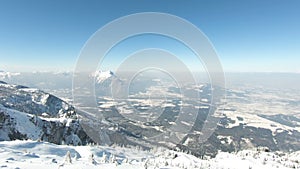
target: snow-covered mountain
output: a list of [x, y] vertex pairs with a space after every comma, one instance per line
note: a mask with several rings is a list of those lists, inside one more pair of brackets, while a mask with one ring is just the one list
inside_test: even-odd
[[[37, 89], [29, 88], [24, 86], [8, 84], [1, 81], [0, 84], [0, 141], [5, 140], [28, 139], [46, 141], [57, 144], [87, 145], [87, 143], [96, 142], [102, 145], [110, 145], [116, 143], [122, 145], [138, 145], [136, 142], [128, 141], [123, 133], [117, 131], [115, 124], [105, 121], [100, 121], [96, 118], [89, 116], [89, 114], [76, 109], [71, 105], [55, 96]], [[92, 138], [88, 136], [96, 136]]]
[[76, 145], [81, 144], [85, 144], [90, 140], [83, 130], [79, 123], [79, 120], [74, 107], [54, 96], [48, 93], [46, 93], [37, 89], [28, 88], [24, 86], [15, 85], [11, 85], [4, 82], [0, 82], [0, 140], [4, 140], [27, 139], [48, 141], [57, 144], [72, 144]]
[[147, 151], [143, 150], [138, 147], [125, 147], [111, 146], [113, 147], [91, 145], [89, 146], [75, 146], [57, 145], [45, 142], [29, 141], [5, 141], [0, 143], [0, 167], [9, 169], [22, 168], [26, 169], [55, 168], [77, 168], [81, 169], [88, 168], [92, 169], [96, 168], [107, 169], [250, 169], [269, 169], [278, 168], [283, 169], [296, 168], [300, 168], [299, 160], [300, 156], [300, 152], [289, 153], [277, 152], [266, 152], [262, 149], [252, 150], [246, 150], [235, 153], [229, 153], [219, 152], [215, 158], [200, 159], [192, 155], [181, 152], [177, 152], [161, 148], [155, 148]]
[[[97, 94], [103, 96], [107, 96], [111, 95], [111, 89], [114, 88], [114, 90], [118, 90], [115, 88], [118, 88], [123, 82], [114, 72], [110, 71], [104, 71], [98, 70], [100, 71], [96, 71], [91, 77], [94, 78], [95, 84], [95, 89]], [[114, 85], [114, 86], [111, 85], [115, 84]]]
[[96, 83], [103, 83], [104, 81], [109, 79], [115, 77], [114, 73], [111, 71], [104, 71], [98, 70], [100, 71], [97, 71], [92, 75], [95, 79]]
[[0, 104], [7, 108], [34, 115], [41, 115], [43, 114], [50, 117], [61, 117], [66, 115], [70, 116], [75, 113], [74, 107], [63, 101], [57, 97], [50, 94], [34, 88], [29, 88], [25, 86], [8, 84], [0, 80], [0, 93], [1, 91], [0, 100]]

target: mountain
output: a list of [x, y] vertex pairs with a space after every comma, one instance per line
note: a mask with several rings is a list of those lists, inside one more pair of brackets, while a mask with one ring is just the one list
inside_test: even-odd
[[17, 110], [26, 113], [39, 116], [46, 113], [50, 117], [56, 117], [56, 118], [64, 116], [70, 116], [75, 114], [75, 108], [57, 97], [50, 94], [34, 88], [29, 88], [25, 86], [19, 85], [11, 85], [1, 81], [0, 89], [1, 93], [0, 98], [0, 104], [7, 108]]
[[[114, 72], [110, 71], [104, 71], [98, 70], [100, 71], [97, 71], [90, 77], [94, 78], [95, 82], [95, 87], [96, 93], [100, 94], [102, 96], [107, 96], [111, 95], [111, 88], [114, 87], [115, 91], [116, 86], [121, 85], [123, 84], [122, 80], [117, 77]], [[116, 84], [113, 87], [112, 85], [114, 83]]]
[[116, 125], [107, 121], [100, 121], [89, 114], [76, 109], [71, 105], [57, 97], [53, 95], [34, 88], [30, 88], [25, 86], [8, 84], [6, 82], [0, 81], [0, 140], [5, 140], [28, 139], [46, 141], [57, 144], [85, 145], [89, 143], [94, 143], [96, 142], [101, 145], [111, 145], [115, 143], [122, 145], [139, 145], [138, 143], [127, 140], [123, 134], [116, 131]]
[[29, 88], [24, 86], [7, 84], [7, 83], [0, 81], [0, 140], [4, 140], [27, 139], [48, 141], [57, 144], [74, 144], [72, 145], [85, 144], [91, 141], [90, 139], [83, 130], [79, 122], [78, 116], [74, 107], [54, 96], [37, 89]]
[[100, 71], [97, 71], [92, 75], [95, 79], [96, 83], [102, 83], [107, 80], [116, 76], [114, 74], [112, 71], [104, 71], [98, 70]]

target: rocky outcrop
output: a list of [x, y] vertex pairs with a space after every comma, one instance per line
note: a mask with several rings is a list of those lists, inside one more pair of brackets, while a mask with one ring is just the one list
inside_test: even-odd
[[1, 81], [0, 86], [0, 140], [5, 140], [28, 139], [46, 141], [57, 144], [62, 144], [81, 145], [92, 141], [91, 140], [84, 131], [80, 124], [75, 108], [62, 100], [48, 93], [46, 93], [40, 90], [28, 88], [24, 86], [15, 85], [11, 85]]

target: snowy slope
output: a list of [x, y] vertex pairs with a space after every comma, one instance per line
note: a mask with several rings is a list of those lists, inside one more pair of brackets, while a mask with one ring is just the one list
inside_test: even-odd
[[155, 169], [183, 169], [181, 168], [191, 169], [195, 168], [199, 169], [203, 168], [220, 169], [267, 169], [278, 168], [282, 169], [291, 168], [299, 168], [300, 166], [298, 160], [300, 156], [298, 152], [292, 154], [261, 152], [263, 151], [251, 150], [247, 150], [239, 152], [235, 154], [223, 153], [219, 153], [216, 158], [204, 160], [200, 159], [185, 153], [162, 149], [157, 149], [149, 151], [144, 151], [137, 148], [108, 147], [104, 146], [73, 146], [57, 145], [45, 142], [27, 141], [5, 141], [0, 143], [0, 168], [19, 168], [30, 169], [46, 167], [49, 168], [83, 168], [120, 169]]
[[19, 85], [8, 84], [4, 82], [0, 82], [0, 102], [4, 107], [35, 115], [41, 115], [46, 112], [50, 117], [59, 117], [64, 116], [67, 114], [70, 116], [75, 113], [75, 108], [62, 100], [55, 96], [37, 89]]
[[34, 88], [29, 88], [24, 86], [8, 84], [0, 81], [0, 141], [6, 140], [6, 141], [18, 139], [27, 139], [48, 141], [57, 144], [71, 144], [75, 145], [84, 144], [91, 141], [87, 135], [83, 130], [79, 122], [78, 116], [74, 107], [62, 100], [50, 94]]
[[60, 144], [68, 144], [77, 145], [86, 144], [87, 141], [89, 141], [89, 137], [85, 134], [79, 123], [80, 122], [76, 119], [66, 117], [52, 118], [48, 118], [44, 117], [36, 116], [15, 110], [3, 107], [0, 103], [0, 141], [6, 140], [6, 141], [18, 139], [27, 139], [48, 141], [53, 143]]
[[111, 71], [96, 71], [92, 76], [94, 77], [97, 83], [101, 83], [110, 78], [114, 76], [114, 73]]
[[[22, 136], [22, 135], [32, 139], [35, 140], [39, 139], [40, 135], [42, 134], [42, 132], [41, 128], [36, 127], [36, 125], [29, 119], [33, 119], [33, 115], [23, 113], [16, 110], [8, 109], [4, 107], [0, 104], [0, 110], [1, 122], [2, 126], [0, 128], [0, 140], [11, 140], [10, 135], [12, 134], [17, 135], [17, 133]], [[11, 125], [7, 125], [8, 123], [12, 123]]]

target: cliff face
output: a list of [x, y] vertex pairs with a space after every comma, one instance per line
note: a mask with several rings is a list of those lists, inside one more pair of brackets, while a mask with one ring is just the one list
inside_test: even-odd
[[11, 85], [1, 81], [0, 86], [0, 140], [30, 139], [35, 140], [42, 140], [57, 144], [67, 144], [78, 145], [85, 144], [90, 141], [90, 139], [81, 127], [75, 108], [62, 100], [48, 93], [35, 89], [28, 88], [24, 86], [15, 85]]

